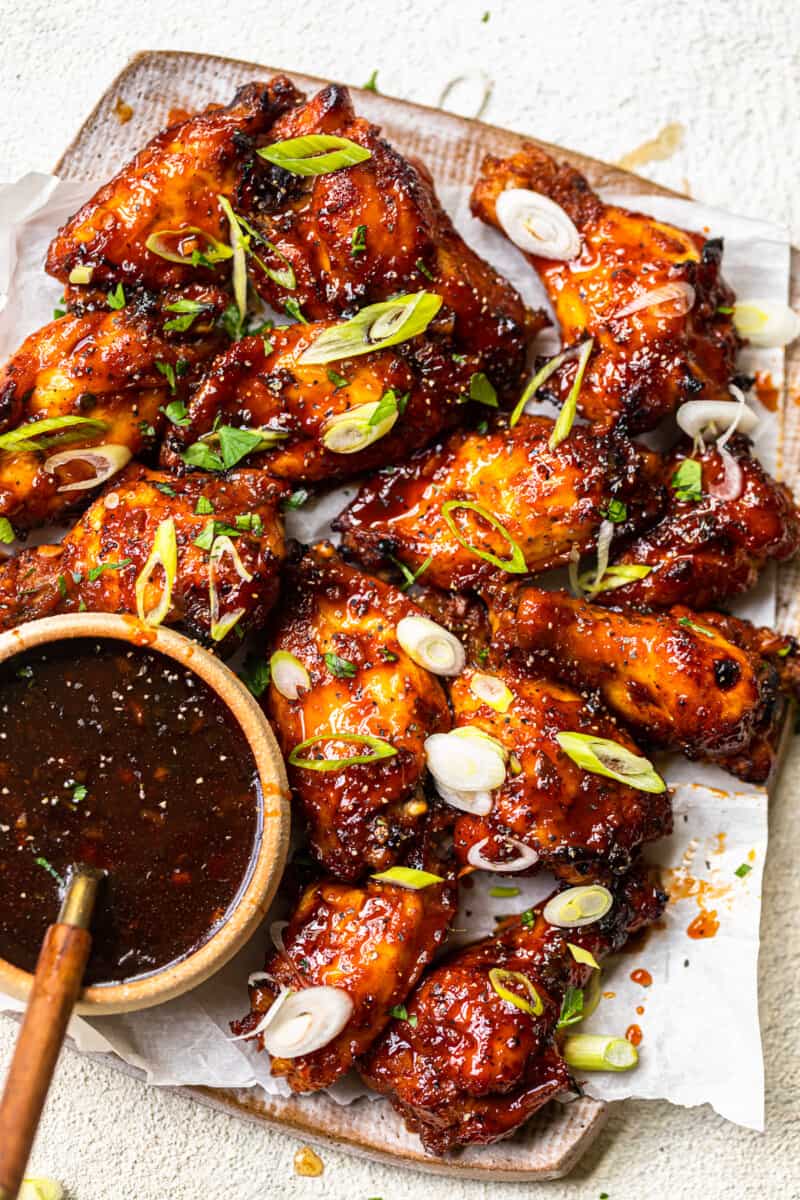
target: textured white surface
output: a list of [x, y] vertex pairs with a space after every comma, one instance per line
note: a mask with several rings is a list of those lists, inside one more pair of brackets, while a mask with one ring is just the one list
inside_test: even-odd
[[[37, 0], [22, 7], [0, 0], [3, 53], [0, 63], [0, 167], [3, 175], [50, 167], [97, 98], [130, 55], [142, 47], [216, 51], [362, 84], [377, 67], [382, 91], [433, 104], [452, 75], [482, 69], [496, 82], [486, 119], [614, 161], [671, 122], [686, 126], [684, 144], [670, 160], [640, 169], [656, 180], [721, 206], [787, 223], [800, 242], [800, 197], [795, 183], [800, 137], [796, 99], [800, 10], [795, 1], [691, 0], [440, 0], [346, 3], [341, 0], [265, 5], [234, 0], [213, 9], [183, 0], [139, 0], [134, 6]], [[64, 1181], [71, 1200], [197, 1200], [255, 1200], [276, 1189], [281, 1196], [357, 1200], [452, 1196], [448, 1182], [385, 1169], [325, 1151], [325, 1174], [319, 1179], [297, 1178], [291, 1168], [296, 1141], [230, 1120], [67, 1053], [62, 1061], [31, 1166]], [[734, 1128], [705, 1110], [681, 1110], [656, 1102], [617, 1105], [605, 1133], [566, 1182], [540, 1185], [553, 1198], [609, 1195], [610, 1200], [674, 1200], [678, 1197], [800, 1196], [800, 1136], [798, 1132], [800, 1001], [792, 982], [800, 949], [800, 915], [786, 899], [796, 893], [793, 850], [798, 743], [773, 808], [761, 962], [761, 1002], [767, 1073], [767, 1133], [763, 1136]], [[8, 1056], [15, 1027], [0, 1021], [0, 1053]], [[466, 1200], [489, 1195], [482, 1184], [460, 1185]], [[492, 1200], [520, 1193], [517, 1185], [492, 1187]], [[714, 1022], [714, 1012], [701, 1012], [697, 1020]]]

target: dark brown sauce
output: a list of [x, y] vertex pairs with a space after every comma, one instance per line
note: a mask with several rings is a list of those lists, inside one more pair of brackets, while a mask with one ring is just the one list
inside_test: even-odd
[[0, 956], [26, 970], [33, 969], [46, 926], [57, 918], [62, 878], [71, 863], [81, 861], [106, 870], [93, 923], [93, 946], [86, 982], [112, 982], [146, 974], [182, 958], [205, 942], [226, 916], [247, 878], [260, 822], [260, 795], [254, 759], [238, 723], [218, 696], [197, 676], [160, 654], [110, 640], [82, 639], [43, 647], [14, 657], [0, 667]]

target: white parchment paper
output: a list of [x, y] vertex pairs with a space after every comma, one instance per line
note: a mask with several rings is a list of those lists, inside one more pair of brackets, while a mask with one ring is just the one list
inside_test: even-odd
[[[709, 1102], [725, 1118], [756, 1129], [763, 1129], [763, 1073], [757, 1002], [757, 965], [762, 871], [767, 847], [767, 796], [763, 789], [741, 783], [715, 768], [671, 757], [659, 764], [674, 788], [675, 833], [647, 850], [673, 894], [663, 922], [644, 942], [603, 966], [603, 999], [584, 1027], [587, 1031], [622, 1034], [634, 1023], [642, 1031], [639, 1068], [623, 1074], [594, 1075], [586, 1081], [586, 1091], [601, 1098], [664, 1098], [683, 1106]], [[113, 1051], [158, 1085], [197, 1084], [235, 1088], [260, 1085], [272, 1093], [287, 1093], [286, 1083], [270, 1078], [268, 1059], [246, 1043], [229, 1041], [228, 1023], [248, 1010], [246, 976], [261, 967], [269, 943], [265, 925], [232, 963], [193, 993], [152, 1010], [116, 1017], [74, 1018], [70, 1031], [78, 1047], [86, 1052]], [[61, 289], [41, 271], [46, 247], [55, 230], [94, 190], [95, 186], [30, 174], [0, 190], [0, 359], [11, 353], [26, 335], [50, 319]], [[644, 195], [620, 197], [621, 202], [682, 226], [725, 238], [724, 274], [740, 296], [788, 297], [790, 245], [783, 229], [687, 201]], [[453, 940], [465, 941], [492, 931], [497, 916], [519, 911], [548, 893], [554, 881], [544, 874], [525, 881], [505, 875], [475, 875], [463, 892], [456, 928], [468, 930]], [[470, 217], [466, 189], [443, 189], [442, 199], [466, 239], [517, 286], [529, 303], [547, 307], [543, 291], [521, 254], [501, 236]], [[328, 523], [354, 492], [343, 487], [289, 515], [290, 534], [304, 540], [329, 534]], [[733, 608], [758, 623], [771, 624], [775, 611], [774, 576], [768, 571], [758, 587]], [[779, 454], [779, 420], [765, 410], [755, 445], [764, 464], [774, 471]], [[768, 371], [776, 388], [783, 382], [783, 352], [752, 349], [742, 356], [743, 371]], [[344, 1103], [365, 1092], [356, 1079], [339, 1082], [331, 1093]], [[718, 928], [714, 938], [694, 939], [686, 930], [701, 915]], [[489, 896], [492, 886], [519, 886], [521, 894], [510, 899]], [[648, 987], [630, 978], [642, 970], [653, 979]], [[0, 996], [2, 1010], [21, 1008], [14, 1000]], [[35, 539], [54, 537], [51, 529]]]

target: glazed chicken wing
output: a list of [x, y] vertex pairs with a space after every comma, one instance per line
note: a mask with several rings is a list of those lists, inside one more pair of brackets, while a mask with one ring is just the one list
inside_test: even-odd
[[292, 264], [296, 285], [290, 292], [251, 262], [254, 283], [264, 298], [279, 311], [290, 298], [309, 320], [323, 320], [405, 292], [433, 291], [443, 296], [442, 318], [449, 322], [455, 349], [478, 357], [494, 385], [500, 390], [515, 386], [525, 363], [526, 339], [544, 324], [543, 314], [528, 314], [516, 290], [465, 244], [439, 203], [428, 171], [405, 160], [381, 137], [377, 128], [355, 114], [347, 89], [333, 84], [277, 121], [269, 135], [270, 142], [322, 134], [344, 137], [368, 150], [371, 157], [356, 165], [318, 175], [302, 176], [258, 160], [241, 195], [242, 212], [282, 261]]
[[[462, 403], [469, 392], [471, 375], [479, 366], [466, 357], [455, 363], [448, 345], [429, 340], [341, 360], [330, 366], [304, 364], [298, 360], [328, 323], [287, 325], [271, 331], [268, 338], [253, 336], [240, 340], [219, 356], [188, 407], [188, 423], [170, 427], [162, 460], [168, 465], [178, 465], [189, 446], [202, 438], [209, 439], [218, 423], [276, 431], [258, 461], [274, 475], [294, 481], [323, 481], [346, 477], [395, 461], [423, 445], [462, 417]], [[356, 410], [349, 426], [345, 415]], [[379, 417], [370, 427], [369, 413]], [[385, 416], [378, 411], [382, 401]]]
[[539, 863], [575, 884], [595, 879], [603, 882], [628, 870], [641, 845], [671, 832], [671, 803], [666, 787], [659, 793], [646, 793], [581, 768], [562, 749], [555, 737], [563, 731], [576, 732], [613, 740], [634, 753], [639, 753], [629, 738], [598, 705], [592, 705], [572, 689], [508, 666], [491, 669], [491, 675], [509, 690], [511, 700], [503, 713], [477, 696], [472, 688], [484, 673], [469, 668], [453, 681], [451, 692], [455, 726], [476, 726], [504, 745], [519, 770], [509, 770], [501, 787], [493, 793], [492, 808], [486, 817], [460, 813], [454, 831], [455, 849], [464, 865], [471, 864], [470, 850], [484, 861], [501, 864], [517, 857], [521, 846], [535, 850]]
[[[438, 679], [410, 659], [397, 640], [397, 622], [418, 612], [414, 604], [394, 588], [344, 565], [327, 544], [313, 548], [289, 576], [285, 603], [274, 634], [274, 649], [294, 656], [309, 675], [307, 686], [300, 685], [294, 700], [278, 688], [274, 669], [266, 706], [288, 764], [293, 794], [307, 822], [313, 852], [326, 869], [342, 879], [356, 879], [368, 869], [381, 870], [395, 863], [408, 840], [419, 828], [428, 808], [421, 789], [425, 767], [424, 743], [428, 734], [449, 729], [450, 719], [446, 698]], [[369, 760], [346, 765], [344, 760], [352, 757]]]
[[[45, 270], [65, 284], [76, 267], [90, 268], [90, 285], [119, 283], [153, 290], [203, 279], [227, 279], [230, 275], [230, 262], [214, 260], [213, 246], [229, 243], [229, 226], [217, 199], [221, 195], [233, 200], [252, 168], [253, 146], [264, 136], [279, 115], [303, 99], [288, 79], [279, 75], [268, 83], [251, 83], [242, 88], [227, 107], [215, 105], [160, 133], [62, 227], [49, 247]], [[146, 248], [149, 237], [162, 233], [164, 250], [187, 262], [173, 262]]]
[[[61, 462], [56, 457], [61, 451], [89, 447], [109, 448], [110, 464], [118, 470], [128, 459], [153, 446], [164, 421], [162, 410], [172, 400], [183, 400], [198, 368], [220, 345], [219, 335], [210, 329], [186, 338], [169, 337], [154, 317], [126, 308], [116, 312], [93, 312], [79, 317], [63, 316], [30, 335], [0, 370], [0, 516], [8, 517], [19, 530], [57, 519], [67, 508], [87, 497], [85, 482], [98, 476], [107, 462], [76, 457]], [[38, 422], [59, 420], [59, 428], [39, 426]]]
[[204, 474], [180, 478], [132, 464], [100, 495], [60, 545], [25, 550], [0, 566], [0, 628], [8, 629], [30, 619], [59, 611], [87, 610], [137, 614], [137, 580], [151, 556], [161, 523], [171, 521], [176, 551], [175, 573], [155, 565], [143, 591], [143, 613], [156, 611], [166, 588], [170, 599], [164, 622], [183, 626], [192, 635], [225, 643], [226, 650], [239, 643], [232, 629], [242, 631], [262, 625], [278, 594], [278, 572], [283, 556], [283, 534], [278, 505], [286, 489], [261, 471], [239, 470], [223, 478]]
[[[659, 918], [667, 898], [637, 873], [614, 886], [614, 904], [604, 919], [582, 928], [565, 930], [548, 924], [539, 909], [506, 922], [495, 935], [450, 955], [430, 970], [407, 1003], [408, 1019], [395, 1019], [361, 1064], [362, 1076], [371, 1087], [388, 1096], [411, 1130], [418, 1132], [427, 1151], [440, 1155], [463, 1144], [488, 1143], [507, 1137], [560, 1092], [575, 1089], [570, 1072], [559, 1051], [556, 1028], [567, 987], [584, 988], [593, 969], [574, 960], [567, 943], [581, 947], [598, 959], [621, 948], [630, 934]], [[535, 1006], [524, 980], [503, 976], [503, 985], [529, 1003], [529, 1012], [498, 995], [489, 973], [498, 968], [525, 977], [541, 1003]]]
[[[684, 603], [696, 608], [717, 604], [754, 586], [768, 561], [785, 561], [795, 554], [800, 544], [800, 513], [787, 486], [772, 479], [751, 452], [747, 438], [734, 437], [726, 448], [734, 463], [727, 466], [715, 444], [696, 454], [686, 441], [664, 460], [663, 481], [670, 498], [662, 519], [627, 546], [614, 560], [615, 564], [646, 564], [652, 568], [646, 576], [598, 597], [600, 601], [664, 607]], [[686, 464], [699, 463], [699, 478], [687, 488]]]
[[679, 608], [659, 613], [604, 609], [560, 592], [545, 592], [532, 586], [495, 593], [492, 619], [499, 646], [518, 648], [544, 673], [581, 687], [596, 689], [611, 712], [650, 745], [680, 750], [692, 758], [720, 759], [747, 749], [765, 713], [775, 702], [777, 673], [762, 660], [726, 639], [718, 630], [703, 627], [693, 610]]
[[[580, 173], [567, 164], [559, 164], [530, 143], [506, 160], [487, 155], [472, 195], [473, 213], [489, 224], [500, 227], [496, 207], [498, 196], [509, 187], [539, 192], [562, 207], [581, 234], [581, 255], [570, 262], [529, 256], [553, 303], [565, 346], [570, 346], [591, 335], [596, 342], [580, 394], [579, 409], [598, 426], [618, 425], [629, 433], [650, 429], [687, 399], [727, 398], [727, 384], [733, 373], [737, 341], [730, 314], [734, 296], [720, 275], [722, 242], [673, 227], [646, 215], [603, 203]], [[556, 390], [565, 395], [573, 381], [574, 363], [558, 372]], [[662, 289], [679, 285], [673, 299], [668, 299]]]
[[425, 565], [422, 582], [443, 588], [474, 588], [492, 579], [507, 578], [508, 571], [536, 573], [568, 562], [572, 553], [592, 547], [610, 500], [623, 500], [629, 508], [628, 528], [635, 528], [645, 513], [656, 513], [663, 497], [660, 487], [653, 479], [653, 457], [621, 438], [601, 439], [584, 427], [578, 427], [552, 451], [548, 445], [554, 422], [541, 417], [523, 416], [512, 430], [502, 423], [487, 433], [460, 431], [390, 473], [367, 480], [356, 498], [334, 524], [344, 533], [343, 545], [369, 567], [395, 557], [415, 573]]
[[373, 879], [359, 885], [342, 883], [326, 878], [307, 887], [283, 934], [284, 952], [275, 950], [268, 955], [264, 972], [251, 985], [251, 1012], [235, 1029], [242, 1035], [256, 1028], [280, 990], [322, 986], [344, 989], [353, 1003], [353, 1011], [344, 1030], [321, 1049], [292, 1059], [272, 1058], [271, 1074], [285, 1077], [295, 1093], [313, 1091], [332, 1085], [365, 1053], [390, 1021], [393, 1007], [402, 1004], [443, 941], [457, 904], [455, 880], [433, 855], [412, 853], [407, 865], [441, 875], [443, 881], [416, 891]]

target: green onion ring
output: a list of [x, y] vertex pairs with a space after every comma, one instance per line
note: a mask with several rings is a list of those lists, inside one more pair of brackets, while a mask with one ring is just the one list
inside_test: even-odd
[[[341, 734], [332, 732], [314, 736], [303, 741], [293, 748], [288, 757], [288, 761], [291, 765], [317, 771], [330, 771], [357, 764], [370, 764], [397, 754], [397, 750], [383, 739], [367, 735]], [[316, 743], [337, 741], [368, 746], [375, 752], [371, 754], [356, 755], [341, 759], [310, 759], [301, 757], [303, 751]]]
[[[442, 516], [456, 540], [469, 552], [508, 573], [521, 574], [527, 573], [527, 566], [522, 549], [511, 536], [501, 522], [482, 505], [476, 502], [453, 500], [447, 500], [441, 507]], [[506, 539], [512, 551], [510, 559], [501, 559], [488, 551], [483, 551], [470, 543], [463, 537], [452, 516], [452, 512], [461, 509], [475, 512], [484, 519]]]

